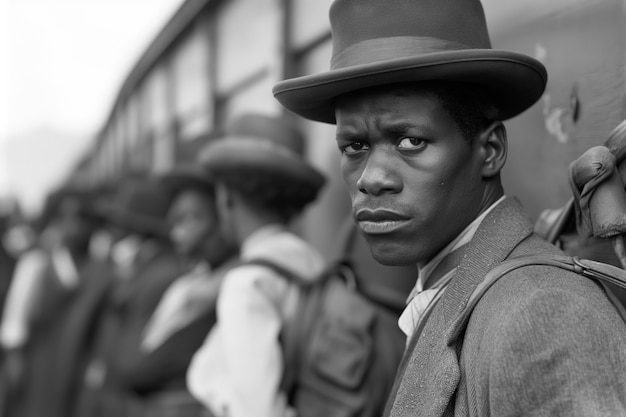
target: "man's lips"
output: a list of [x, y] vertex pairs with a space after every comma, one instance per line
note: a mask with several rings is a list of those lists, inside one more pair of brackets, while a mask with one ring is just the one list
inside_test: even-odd
[[400, 213], [394, 211], [383, 209], [369, 210], [371, 209], [361, 209], [356, 212], [355, 217], [360, 228], [365, 234], [382, 234], [389, 233], [403, 226], [410, 218]]
[[397, 221], [408, 220], [409, 217], [401, 214], [394, 211], [383, 209], [378, 209], [374, 210], [368, 209], [359, 209], [356, 213], [356, 220], [360, 222], [361, 221], [371, 221], [375, 222], [388, 221]]

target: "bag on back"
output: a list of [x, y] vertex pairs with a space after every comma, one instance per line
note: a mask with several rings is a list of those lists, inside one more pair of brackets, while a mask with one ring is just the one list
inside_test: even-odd
[[[624, 242], [626, 231], [626, 119], [610, 133], [604, 145], [590, 148], [579, 158], [571, 163], [569, 169], [569, 180], [573, 197], [561, 208], [554, 210], [544, 210], [535, 224], [535, 231], [550, 242], [560, 247], [566, 254], [608, 264], [622, 268], [626, 268], [626, 246]], [[612, 283], [606, 284], [616, 295], [622, 304], [626, 306], [626, 289]]]
[[279, 266], [263, 260], [254, 260], [246, 263], [262, 264], [301, 286], [301, 299], [295, 316], [285, 323], [281, 334], [284, 353], [285, 369], [282, 388], [288, 395], [290, 404], [297, 412], [298, 417], [369, 417], [378, 416], [382, 413], [404, 350], [406, 338], [397, 325], [398, 315], [397, 306], [380, 300], [374, 300], [364, 294], [358, 287], [359, 280], [355, 273], [356, 269], [349, 260], [342, 259], [331, 264], [314, 283], [304, 280]]
[[537, 254], [510, 258], [493, 268], [484, 278], [471, 295], [463, 311], [454, 324], [452, 334], [458, 338], [462, 335], [474, 309], [484, 294], [501, 278], [510, 272], [528, 266], [550, 266], [573, 272], [593, 280], [600, 285], [626, 325], [626, 246], [624, 242], [626, 231], [626, 119], [612, 131], [604, 146], [592, 147], [570, 164], [569, 171], [570, 186], [573, 195], [563, 207], [553, 210], [543, 210], [535, 224], [535, 232], [564, 251], [566, 255]]

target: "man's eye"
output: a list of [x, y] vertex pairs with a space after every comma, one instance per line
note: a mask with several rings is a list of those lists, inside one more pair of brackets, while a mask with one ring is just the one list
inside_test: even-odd
[[398, 148], [411, 150], [420, 149], [424, 147], [426, 143], [423, 139], [412, 137], [405, 137], [400, 140], [398, 144]]
[[348, 154], [352, 154], [360, 152], [369, 149], [367, 145], [365, 143], [361, 142], [354, 142], [347, 145], [342, 148], [343, 153]]

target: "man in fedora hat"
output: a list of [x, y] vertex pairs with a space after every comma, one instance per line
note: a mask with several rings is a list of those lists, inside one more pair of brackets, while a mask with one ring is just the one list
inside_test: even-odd
[[225, 233], [239, 248], [243, 264], [230, 270], [224, 278], [217, 304], [217, 323], [192, 360], [188, 373], [189, 390], [218, 417], [271, 417], [292, 415], [285, 393], [280, 388], [284, 370], [280, 334], [284, 322], [295, 315], [301, 285], [264, 265], [253, 264], [249, 261], [268, 261], [303, 279], [313, 281], [325, 267], [324, 259], [312, 246], [287, 229], [290, 221], [315, 199], [324, 182], [324, 177], [303, 159], [304, 139], [298, 129], [285, 118], [253, 114], [246, 114], [236, 119], [228, 129], [225, 137], [209, 145], [201, 155], [201, 163], [214, 179], [218, 214]]
[[505, 195], [499, 176], [507, 155], [506, 131], [502, 121], [522, 113], [541, 97], [548, 77], [541, 63], [521, 54], [491, 49], [482, 6], [478, 0], [336, 0], [329, 11], [334, 45], [330, 71], [283, 81], [274, 87], [275, 97], [288, 109], [308, 119], [337, 124], [336, 139], [341, 155], [341, 169], [352, 200], [354, 218], [375, 259], [387, 265], [417, 264], [418, 282], [398, 323], [410, 339], [385, 414], [395, 416], [626, 415], [626, 334], [624, 324], [600, 287], [592, 281], [559, 269], [543, 266], [522, 267], [499, 280], [478, 302], [466, 326], [457, 326], [472, 293], [490, 270], [508, 258], [529, 254], [559, 254], [559, 250], [533, 234], [533, 225], [517, 199]]

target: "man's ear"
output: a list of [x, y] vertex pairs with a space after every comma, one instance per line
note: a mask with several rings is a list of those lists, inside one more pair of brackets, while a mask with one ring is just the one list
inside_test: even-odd
[[487, 178], [490, 178], [498, 174], [502, 169], [506, 161], [508, 147], [506, 130], [502, 122], [498, 121], [492, 123], [489, 127], [482, 132], [479, 139], [484, 151], [485, 158], [483, 162], [482, 175]]

